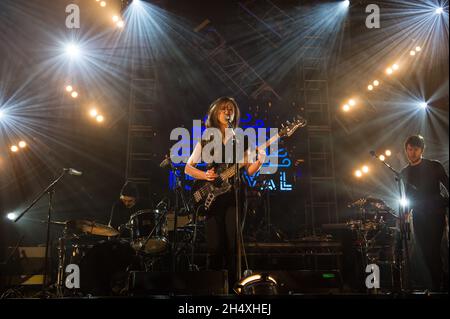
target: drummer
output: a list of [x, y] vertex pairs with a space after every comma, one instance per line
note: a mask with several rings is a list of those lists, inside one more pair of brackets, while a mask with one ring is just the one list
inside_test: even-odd
[[130, 237], [129, 231], [126, 226], [129, 221], [131, 216], [135, 213], [141, 210], [151, 208], [151, 205], [146, 201], [140, 198], [137, 185], [133, 182], [127, 181], [122, 188], [120, 194], [119, 200], [114, 203], [112, 207], [110, 216], [109, 225], [120, 231], [120, 237]]

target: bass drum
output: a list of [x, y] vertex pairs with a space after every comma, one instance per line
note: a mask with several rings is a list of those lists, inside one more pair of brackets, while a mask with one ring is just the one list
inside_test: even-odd
[[137, 263], [134, 250], [130, 246], [129, 242], [121, 240], [109, 240], [107, 241], [101, 241], [85, 252], [80, 263], [80, 289], [82, 293], [97, 296], [105, 296], [120, 295], [127, 285], [129, 270], [136, 267]]

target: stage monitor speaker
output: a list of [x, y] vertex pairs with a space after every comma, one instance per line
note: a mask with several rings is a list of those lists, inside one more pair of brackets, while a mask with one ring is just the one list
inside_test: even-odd
[[228, 276], [227, 271], [206, 271], [174, 272], [141, 272], [138, 271], [130, 273], [129, 282], [129, 293], [136, 296], [143, 295], [164, 295], [168, 294], [179, 295], [222, 295], [228, 293]]
[[43, 280], [45, 253], [45, 247], [19, 247], [16, 249], [12, 247], [8, 247], [10, 257], [6, 264], [2, 266], [1, 282], [2, 286], [31, 285], [42, 285]]

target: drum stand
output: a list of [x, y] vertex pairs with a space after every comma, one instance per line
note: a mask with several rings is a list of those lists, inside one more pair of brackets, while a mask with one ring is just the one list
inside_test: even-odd
[[[177, 175], [177, 170], [172, 161], [170, 161], [170, 166], [173, 176], [175, 176], [175, 196], [174, 219], [174, 231], [173, 242], [171, 246], [171, 252], [172, 256], [171, 260], [172, 266], [172, 271], [176, 272], [177, 257], [178, 233], [177, 228], [178, 230], [178, 219], [179, 211], [184, 210], [190, 216], [190, 208], [188, 203], [185, 197], [183, 184], [178, 174]], [[196, 226], [195, 224], [194, 235], [194, 241], [193, 246], [195, 242]], [[180, 208], [180, 200], [182, 205]], [[196, 224], [196, 218], [194, 216], [195, 222]], [[192, 253], [192, 259], [193, 257], [193, 251]], [[191, 265], [188, 267], [191, 268]]]

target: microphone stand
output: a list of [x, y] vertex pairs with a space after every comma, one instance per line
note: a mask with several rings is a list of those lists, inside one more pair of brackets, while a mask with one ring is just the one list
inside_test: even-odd
[[241, 215], [240, 208], [240, 192], [241, 180], [239, 172], [239, 164], [237, 158], [237, 142], [236, 135], [231, 122], [228, 119], [228, 127], [232, 133], [232, 141], [233, 147], [234, 159], [236, 163], [234, 163], [235, 169], [234, 181], [235, 195], [235, 217], [236, 241], [235, 245], [236, 249], [236, 271], [235, 278], [236, 282], [239, 282], [241, 278], [241, 253], [242, 249], [241, 244], [241, 238], [240, 215]]
[[[409, 252], [408, 248], [409, 232], [409, 222], [406, 221], [406, 216], [405, 209], [406, 205], [402, 205], [402, 203], [399, 203], [399, 217], [398, 215], [400, 233], [397, 244], [397, 255], [399, 267], [399, 288], [400, 292], [401, 292], [408, 288], [409, 280], [408, 282], [409, 272]], [[404, 181], [401, 173], [396, 170], [390, 165], [384, 161], [380, 161], [394, 174], [396, 180], [399, 194], [401, 199], [405, 198], [404, 187], [402, 187], [405, 183], [416, 189], [416, 187]], [[369, 152], [374, 158], [379, 159], [379, 158], [374, 151]]]
[[42, 288], [42, 292], [45, 293], [46, 284], [48, 273], [48, 263], [50, 239], [50, 233], [51, 217], [53, 210], [53, 196], [55, 191], [55, 187], [58, 182], [68, 173], [69, 173], [69, 169], [63, 169], [63, 172], [46, 188], [35, 198], [32, 202], [13, 222], [18, 222], [44, 195], [48, 193], [48, 206], [47, 221], [46, 242], [44, 262], [44, 272]]

